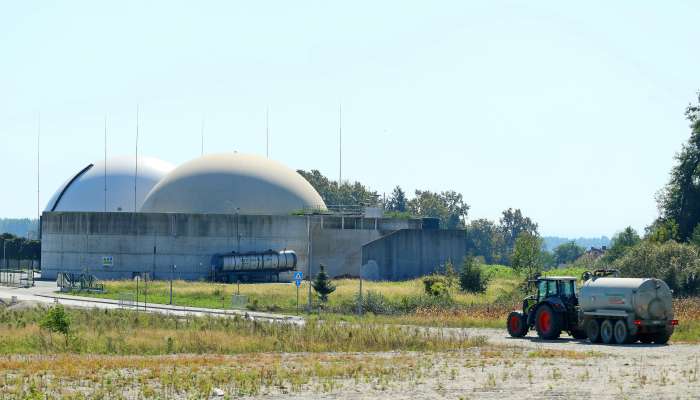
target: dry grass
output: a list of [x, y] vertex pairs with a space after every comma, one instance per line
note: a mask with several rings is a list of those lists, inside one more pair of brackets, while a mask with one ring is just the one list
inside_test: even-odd
[[323, 392], [337, 389], [340, 385], [338, 380], [376, 384], [396, 380], [408, 381], [420, 378], [431, 364], [412, 354], [387, 354], [369, 355], [347, 354], [257, 354], [233, 356], [206, 356], [194, 355], [142, 357], [138, 356], [90, 356], [70, 355], [27, 357], [10, 357], [0, 358], [0, 385], [3, 395], [12, 398], [175, 398], [205, 398], [211, 395], [213, 388], [219, 388], [234, 396], [254, 395], [270, 391], [281, 393], [299, 392], [303, 389]]
[[674, 299], [674, 318], [679, 320], [679, 324], [675, 329], [672, 339], [673, 342], [700, 342], [700, 297], [694, 297], [692, 298]]
[[157, 355], [179, 353], [212, 354], [233, 354], [257, 352], [318, 352], [339, 351], [344, 352], [367, 351], [444, 351], [461, 349], [484, 344], [482, 339], [465, 336], [445, 336], [429, 334], [423, 330], [371, 324], [346, 324], [331, 322], [320, 323], [309, 322], [300, 327], [296, 325], [250, 321], [240, 318], [192, 317], [180, 317], [157, 314], [148, 314], [119, 310], [68, 310], [71, 321], [70, 334], [66, 336], [41, 330], [38, 323], [46, 312], [42, 309], [31, 309], [20, 311], [0, 310], [0, 354], [47, 354], [68, 353], [134, 355]]

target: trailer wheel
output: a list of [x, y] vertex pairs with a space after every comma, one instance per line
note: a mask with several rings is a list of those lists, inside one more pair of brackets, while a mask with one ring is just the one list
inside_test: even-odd
[[601, 341], [600, 330], [600, 325], [598, 321], [594, 319], [590, 319], [585, 325], [586, 334], [588, 338], [591, 343], [598, 343]]
[[656, 344], [667, 344], [669, 340], [671, 335], [667, 332], [661, 332], [654, 334], [652, 337], [653, 342]]
[[540, 307], [537, 311], [535, 319], [535, 325], [538, 335], [541, 339], [550, 340], [557, 339], [561, 333], [560, 317], [554, 312], [550, 306], [545, 304]]
[[614, 325], [614, 337], [615, 341], [619, 344], [627, 344], [632, 342], [632, 337], [625, 321], [623, 320], [618, 320]]
[[512, 311], [508, 316], [507, 321], [507, 329], [510, 336], [517, 338], [524, 337], [527, 333], [528, 329], [527, 324], [524, 317], [522, 313], [516, 311]]
[[600, 328], [600, 334], [603, 344], [614, 344], [615, 342], [614, 331], [614, 327], [612, 321], [607, 319], [601, 323]]

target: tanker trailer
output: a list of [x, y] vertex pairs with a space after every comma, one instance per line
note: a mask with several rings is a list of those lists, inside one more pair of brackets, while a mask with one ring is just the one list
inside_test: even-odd
[[672, 292], [664, 281], [652, 278], [624, 278], [603, 276], [588, 273], [584, 275], [585, 281], [579, 292], [579, 317], [580, 325], [591, 342], [616, 343], [622, 344], [635, 342], [664, 344], [668, 342], [678, 321], [673, 319]]
[[242, 253], [234, 252], [215, 255], [212, 262], [216, 270], [216, 280], [221, 280], [229, 282], [244, 281], [242, 282], [255, 281], [273, 281], [272, 277], [276, 276], [278, 282], [280, 273], [296, 270], [297, 264], [297, 256], [294, 251], [285, 249], [280, 251], [269, 250], [258, 252], [248, 252]]

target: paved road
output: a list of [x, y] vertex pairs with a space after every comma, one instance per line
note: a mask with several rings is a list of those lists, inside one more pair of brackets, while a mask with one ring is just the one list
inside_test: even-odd
[[[36, 281], [34, 287], [22, 288], [0, 286], [0, 299], [9, 302], [14, 296], [18, 302], [30, 302], [44, 304], [53, 304], [57, 301], [65, 306], [83, 308], [115, 309], [123, 308], [117, 300], [103, 299], [66, 295], [58, 292], [58, 287], [54, 281]], [[228, 310], [175, 306], [152, 303], [143, 304], [139, 303], [139, 310], [175, 315], [189, 315], [202, 316], [206, 315], [221, 316], [242, 316], [252, 319], [299, 324], [303, 324], [304, 319], [300, 317], [269, 313], [238, 310]]]

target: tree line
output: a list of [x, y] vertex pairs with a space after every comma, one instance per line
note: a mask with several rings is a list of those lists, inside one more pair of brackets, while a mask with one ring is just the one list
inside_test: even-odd
[[457, 229], [464, 228], [470, 206], [465, 203], [462, 194], [452, 190], [439, 192], [434, 192], [426, 190], [415, 190], [413, 198], [409, 198], [400, 186], [395, 187], [388, 199], [384, 199], [379, 194], [359, 182], [344, 182], [339, 185], [337, 181], [330, 180], [317, 170], [306, 171], [298, 170], [297, 172], [309, 182], [320, 195], [327, 205], [360, 206], [378, 206], [383, 207], [387, 216], [395, 218], [428, 217], [439, 218], [441, 227], [445, 229]]
[[[40, 260], [41, 248], [40, 241], [17, 236], [9, 233], [0, 234], [0, 258], [4, 258], [7, 260]], [[6, 264], [0, 265], [0, 266], [5, 268]]]

